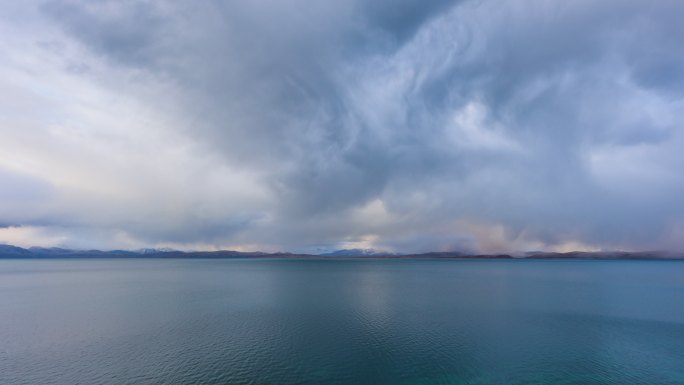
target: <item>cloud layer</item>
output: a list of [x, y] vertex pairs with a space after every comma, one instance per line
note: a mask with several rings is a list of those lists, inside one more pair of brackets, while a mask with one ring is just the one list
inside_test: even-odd
[[510, 1], [345, 1], [261, 0], [257, 1], [49, 0], [0, 4], [0, 191], [0, 241], [23, 244], [106, 248], [154, 246], [310, 251], [349, 247], [375, 247], [392, 251], [461, 250], [490, 252], [541, 249], [684, 249], [684, 152], [684, 26], [677, 17], [684, 13], [682, 1]]

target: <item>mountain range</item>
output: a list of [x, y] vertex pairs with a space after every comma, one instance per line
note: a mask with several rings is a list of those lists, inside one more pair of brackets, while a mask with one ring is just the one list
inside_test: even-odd
[[56, 258], [303, 258], [313, 259], [338, 258], [383, 258], [406, 259], [572, 259], [633, 259], [637, 260], [672, 259], [684, 259], [684, 253], [657, 251], [651, 251], [629, 252], [625, 251], [573, 252], [560, 253], [554, 252], [530, 252], [519, 254], [473, 254], [454, 251], [446, 252], [431, 252], [412, 254], [404, 254], [392, 253], [370, 249], [345, 249], [319, 254], [300, 254], [284, 252], [269, 253], [261, 252], [245, 252], [229, 250], [209, 251], [181, 251], [170, 249], [111, 250], [83, 250], [59, 248], [48, 248], [36, 247], [24, 248], [0, 243], [0, 258], [27, 259]]

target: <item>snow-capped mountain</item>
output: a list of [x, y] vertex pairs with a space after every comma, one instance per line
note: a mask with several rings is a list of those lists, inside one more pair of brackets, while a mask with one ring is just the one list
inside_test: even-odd
[[358, 248], [354, 249], [344, 249], [338, 250], [331, 252], [318, 254], [324, 256], [338, 256], [342, 257], [343, 256], [347, 257], [352, 256], [380, 256], [399, 255], [397, 254], [379, 250], [371, 249], [361, 249]]

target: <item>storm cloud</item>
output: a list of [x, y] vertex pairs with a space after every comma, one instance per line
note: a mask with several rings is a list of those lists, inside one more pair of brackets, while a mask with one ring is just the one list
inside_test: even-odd
[[679, 20], [684, 11], [682, 1], [472, 1], [356, 0], [340, 2], [310, 0], [208, 1], [46, 0], [0, 4], [0, 224], [0, 241], [29, 245], [113, 248], [167, 246], [188, 249], [229, 248], [255, 250], [324, 251], [346, 247], [371, 247], [392, 251], [462, 250], [475, 252], [586, 249], [684, 249], [684, 151], [684, 26]]

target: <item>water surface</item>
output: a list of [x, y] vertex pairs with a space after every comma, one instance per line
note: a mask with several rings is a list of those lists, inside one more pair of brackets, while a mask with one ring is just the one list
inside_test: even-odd
[[684, 384], [684, 262], [670, 261], [440, 261], [384, 260], [309, 261], [295, 260], [0, 260], [0, 384]]

